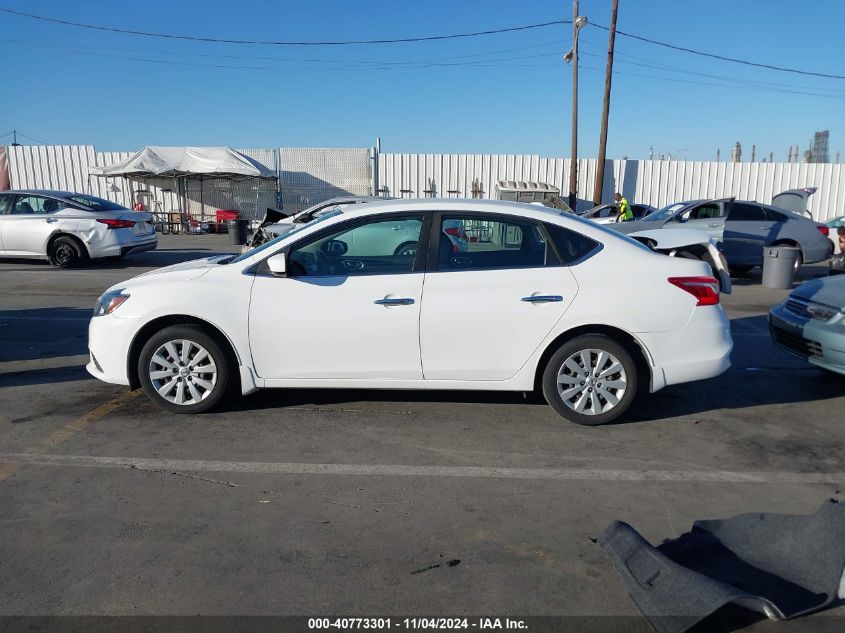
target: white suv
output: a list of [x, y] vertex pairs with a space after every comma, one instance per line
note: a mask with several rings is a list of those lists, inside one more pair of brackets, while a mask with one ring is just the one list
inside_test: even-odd
[[[590, 425], [606, 423], [623, 414], [639, 390], [656, 391], [668, 385], [713, 377], [728, 369], [732, 342], [728, 321], [719, 304], [718, 286], [705, 262], [659, 255], [637, 241], [588, 221], [542, 207], [493, 201], [420, 199], [375, 203], [327, 214], [241, 256], [219, 256], [159, 269], [112, 287], [99, 299], [89, 328], [90, 373], [103, 381], [143, 388], [152, 401], [172, 412], [195, 413], [212, 408], [232, 388], [246, 395], [260, 388], [348, 388], [542, 391], [550, 405], [567, 420]], [[417, 247], [398, 250], [385, 236], [397, 232], [406, 236], [413, 231]], [[446, 229], [457, 229], [462, 246], [457, 246]], [[635, 275], [607, 275], [608, 270], [636, 271]]]

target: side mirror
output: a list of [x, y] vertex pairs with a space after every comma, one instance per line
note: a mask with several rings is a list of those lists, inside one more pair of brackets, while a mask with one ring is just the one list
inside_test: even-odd
[[267, 260], [267, 264], [270, 271], [274, 276], [286, 276], [286, 261], [287, 257], [286, 253], [281, 253], [271, 257]]

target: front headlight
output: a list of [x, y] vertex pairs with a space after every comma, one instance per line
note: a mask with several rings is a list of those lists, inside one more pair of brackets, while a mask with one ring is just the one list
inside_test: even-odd
[[122, 289], [105, 292], [97, 301], [93, 313], [94, 317], [110, 314], [124, 303], [131, 295], [125, 294]]

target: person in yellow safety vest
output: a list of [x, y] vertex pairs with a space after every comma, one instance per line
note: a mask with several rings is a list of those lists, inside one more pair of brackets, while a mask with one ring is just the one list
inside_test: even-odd
[[627, 200], [618, 192], [613, 196], [619, 208], [619, 215], [617, 221], [623, 222], [633, 220], [633, 213]]

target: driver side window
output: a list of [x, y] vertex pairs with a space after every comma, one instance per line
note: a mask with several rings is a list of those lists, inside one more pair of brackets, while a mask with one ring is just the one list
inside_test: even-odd
[[343, 228], [308, 241], [295, 247], [289, 254], [290, 272], [292, 277], [317, 276], [399, 274], [412, 272], [423, 221], [422, 216], [404, 216], [371, 220], [364, 224]]

